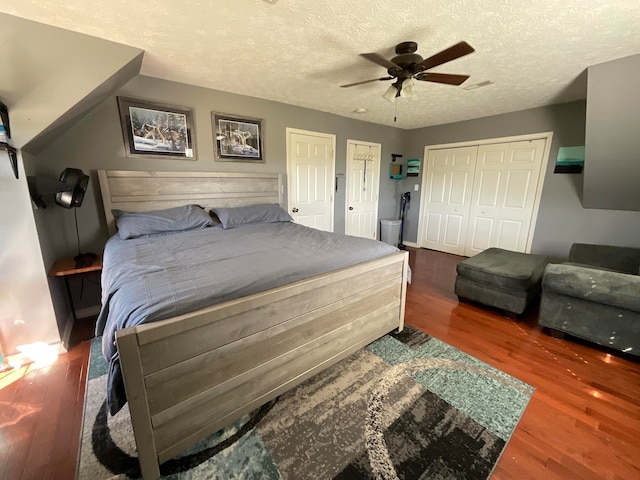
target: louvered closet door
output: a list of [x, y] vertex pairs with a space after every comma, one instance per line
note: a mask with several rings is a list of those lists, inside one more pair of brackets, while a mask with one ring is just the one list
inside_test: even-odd
[[532, 219], [537, 187], [541, 168], [545, 139], [479, 146], [475, 172], [467, 238], [464, 255], [472, 256], [490, 247], [497, 247], [522, 252], [526, 249]]
[[478, 147], [474, 146], [430, 151], [427, 164], [427, 178], [424, 187], [424, 194], [427, 198], [423, 209], [424, 213], [420, 223], [423, 230], [421, 237], [420, 247], [428, 248], [453, 254], [464, 255], [470, 207], [472, 195], [471, 191]]

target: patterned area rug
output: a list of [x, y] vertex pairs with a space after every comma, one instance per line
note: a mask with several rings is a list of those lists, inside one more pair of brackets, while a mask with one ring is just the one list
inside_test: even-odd
[[[533, 393], [532, 387], [438, 340], [408, 326], [399, 334], [389, 334], [217, 433], [160, 467], [164, 479], [336, 479], [384, 478], [389, 479], [485, 479], [489, 477]], [[91, 480], [136, 478], [140, 476], [128, 409], [124, 408], [114, 417], [109, 416], [105, 402], [107, 364], [101, 356], [99, 338], [92, 345], [78, 478]]]

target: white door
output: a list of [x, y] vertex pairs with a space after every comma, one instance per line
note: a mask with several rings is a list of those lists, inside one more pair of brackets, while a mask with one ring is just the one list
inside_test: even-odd
[[479, 146], [470, 213], [470, 222], [464, 255], [472, 256], [490, 247], [497, 247], [525, 253], [529, 236], [545, 144], [545, 139], [537, 140]]
[[345, 234], [373, 239], [377, 239], [378, 221], [378, 202], [381, 154], [381, 144], [347, 140], [347, 147]]
[[478, 147], [474, 146], [429, 151], [428, 155], [426, 173], [423, 183], [421, 212], [423, 212], [419, 221], [419, 246], [436, 250], [460, 255], [464, 254], [471, 199], [471, 191]]
[[333, 231], [334, 227], [333, 213], [334, 209], [335, 151], [335, 135], [312, 132], [287, 128], [287, 166], [288, 188], [288, 202], [289, 212], [296, 223], [326, 231]]

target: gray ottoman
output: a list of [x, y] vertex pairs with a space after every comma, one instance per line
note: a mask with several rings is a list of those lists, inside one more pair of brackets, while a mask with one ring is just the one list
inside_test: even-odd
[[457, 266], [457, 276], [455, 286], [455, 292], [461, 300], [470, 300], [501, 309], [511, 316], [522, 314], [533, 299], [539, 295], [541, 287], [541, 280], [545, 267], [550, 261], [543, 256], [510, 251], [498, 248], [490, 248], [475, 256], [461, 261]]

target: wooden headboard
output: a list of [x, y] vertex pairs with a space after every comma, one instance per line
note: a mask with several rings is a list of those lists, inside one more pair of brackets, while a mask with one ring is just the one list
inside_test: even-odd
[[263, 203], [277, 203], [283, 206], [283, 183], [281, 174], [259, 173], [186, 172], [153, 171], [98, 170], [98, 174], [105, 214], [110, 236], [116, 232], [116, 225], [111, 209], [116, 209], [133, 212], [155, 210], [190, 204], [198, 204], [205, 208], [241, 206]]

